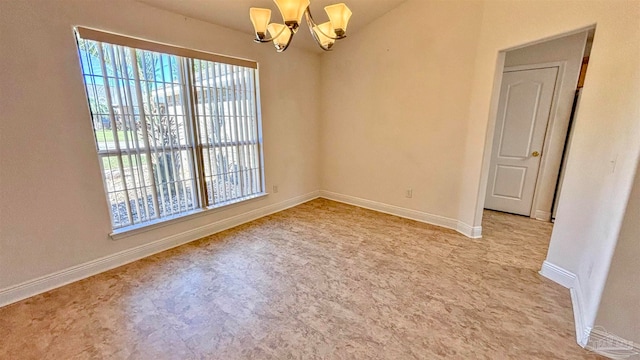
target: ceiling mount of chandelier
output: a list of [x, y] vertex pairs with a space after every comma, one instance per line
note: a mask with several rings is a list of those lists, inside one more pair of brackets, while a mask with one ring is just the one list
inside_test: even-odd
[[[253, 24], [256, 36], [254, 41], [262, 43], [273, 42], [277, 51], [282, 52], [286, 50], [290, 44], [294, 35], [297, 31], [304, 16], [313, 38], [323, 50], [330, 51], [336, 41], [346, 37], [346, 31], [349, 20], [352, 14], [351, 10], [343, 3], [326, 6], [325, 9], [330, 21], [317, 25], [312, 16], [309, 8], [310, 0], [274, 0], [284, 20], [284, 24], [276, 23], [270, 23], [271, 17], [271, 10], [262, 8], [250, 8], [250, 18]], [[268, 32], [270, 37], [266, 37]]]

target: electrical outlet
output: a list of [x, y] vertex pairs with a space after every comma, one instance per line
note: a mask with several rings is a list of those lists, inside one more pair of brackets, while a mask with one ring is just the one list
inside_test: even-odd
[[408, 198], [412, 198], [412, 189], [410, 188], [406, 190], [405, 197]]
[[278, 193], [278, 187], [277, 185], [273, 185], [272, 190], [273, 193]]

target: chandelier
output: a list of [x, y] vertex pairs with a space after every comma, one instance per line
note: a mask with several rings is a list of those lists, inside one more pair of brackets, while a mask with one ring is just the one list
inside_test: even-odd
[[[261, 43], [273, 42], [278, 53], [286, 50], [290, 44], [294, 35], [297, 31], [304, 16], [312, 36], [317, 43], [322, 49], [327, 51], [331, 50], [336, 40], [342, 39], [346, 37], [346, 31], [349, 20], [352, 14], [351, 10], [343, 3], [326, 6], [325, 9], [330, 21], [320, 24], [316, 24], [311, 14], [309, 7], [310, 0], [274, 0], [281, 14], [284, 21], [284, 25], [279, 23], [270, 23], [271, 15], [271, 10], [262, 8], [250, 8], [250, 18], [254, 26], [256, 37], [254, 41]], [[268, 31], [270, 38], [265, 35]]]

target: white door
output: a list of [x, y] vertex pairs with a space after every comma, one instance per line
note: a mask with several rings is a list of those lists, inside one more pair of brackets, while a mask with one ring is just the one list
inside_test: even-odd
[[545, 135], [552, 103], [558, 69], [557, 67], [514, 71], [505, 71], [502, 82], [496, 124], [485, 203], [485, 208], [495, 210], [530, 216]]

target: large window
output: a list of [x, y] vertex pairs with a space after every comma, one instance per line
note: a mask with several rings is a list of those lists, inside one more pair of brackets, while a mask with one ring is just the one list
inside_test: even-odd
[[179, 48], [78, 28], [78, 47], [107, 200], [109, 204], [113, 228], [125, 230], [129, 227], [152, 223], [248, 199], [264, 193], [261, 148], [260, 123], [258, 118], [257, 77], [256, 65], [252, 62]]

